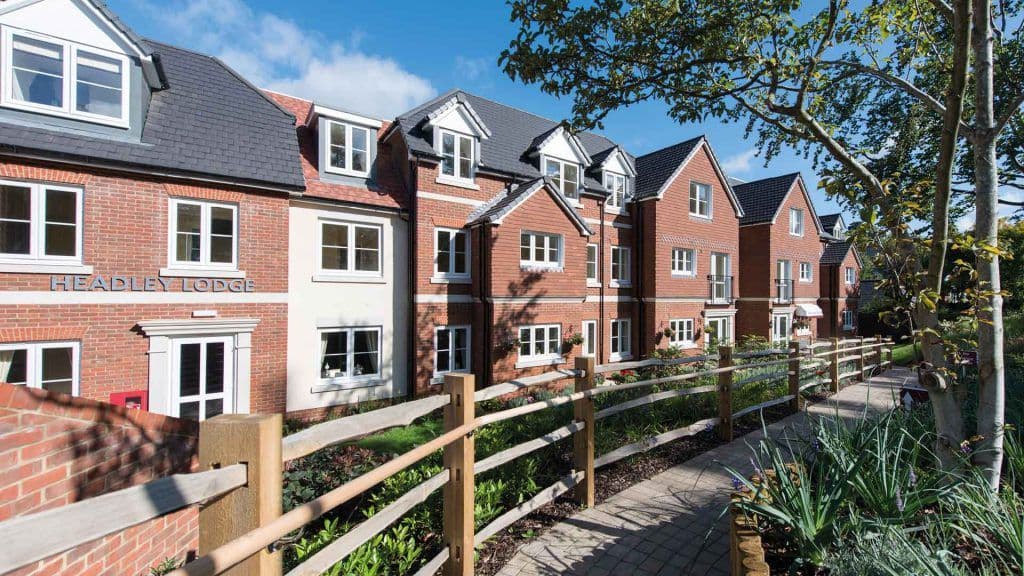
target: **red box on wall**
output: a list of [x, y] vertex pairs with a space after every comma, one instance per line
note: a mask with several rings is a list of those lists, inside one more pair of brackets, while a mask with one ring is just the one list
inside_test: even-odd
[[111, 393], [109, 400], [111, 404], [128, 408], [144, 410], [148, 410], [148, 390], [138, 390], [135, 391]]

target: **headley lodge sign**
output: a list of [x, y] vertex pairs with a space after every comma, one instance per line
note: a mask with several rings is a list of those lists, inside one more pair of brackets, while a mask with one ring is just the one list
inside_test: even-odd
[[173, 284], [180, 280], [180, 292], [255, 292], [255, 281], [250, 279], [192, 278], [182, 278], [178, 279], [155, 276], [138, 277], [132, 276], [108, 276], [56, 275], [50, 277], [50, 291], [98, 291], [121, 292], [170, 292]]

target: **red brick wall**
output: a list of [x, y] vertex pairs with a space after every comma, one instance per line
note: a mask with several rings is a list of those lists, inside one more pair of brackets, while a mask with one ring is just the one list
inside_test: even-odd
[[[0, 383], [0, 521], [57, 507], [168, 475], [193, 470], [198, 428], [195, 423], [72, 397]], [[95, 574], [146, 575], [150, 567], [169, 557], [183, 558], [198, 547], [198, 514], [194, 507], [134, 527], [122, 533], [108, 536], [14, 572], [19, 575], [65, 574], [70, 575]]]
[[[823, 310], [824, 316], [818, 322], [819, 337], [849, 336], [857, 333], [857, 326], [852, 330], [843, 330], [842, 314], [843, 310], [851, 309], [856, 314], [859, 309], [860, 284], [861, 268], [857, 260], [854, 250], [850, 249], [841, 265], [821, 265], [819, 269], [821, 278], [821, 297], [819, 304]], [[850, 286], [845, 283], [845, 270], [848, 266], [856, 270], [856, 283]]]
[[[285, 293], [288, 288], [288, 198], [285, 194], [256, 192], [238, 189], [182, 185], [160, 180], [105, 171], [48, 168], [37, 164], [0, 161], [0, 177], [25, 181], [60, 182], [84, 187], [83, 260], [99, 276], [155, 277], [168, 263], [168, 214], [170, 197], [190, 197], [230, 202], [238, 204], [238, 266], [255, 285], [256, 293]], [[248, 317], [261, 319], [253, 335], [251, 390], [251, 411], [277, 412], [285, 409], [287, 305], [244, 303], [220, 304], [116, 304], [3, 305], [2, 291], [50, 291], [50, 274], [0, 273], [0, 344], [61, 339], [81, 341], [80, 392], [83, 397], [106, 401], [112, 392], [148, 389], [148, 341], [137, 330], [138, 321], [157, 319], [189, 319], [194, 310], [215, 309], [221, 317]], [[182, 279], [171, 277], [170, 291], [180, 292]]]

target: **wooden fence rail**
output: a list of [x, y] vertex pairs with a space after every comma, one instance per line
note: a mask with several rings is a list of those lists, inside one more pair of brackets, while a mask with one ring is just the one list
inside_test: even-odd
[[[443, 394], [319, 424], [281, 439], [280, 416], [224, 415], [202, 423], [200, 434], [200, 463], [213, 469], [193, 474], [173, 476], [62, 508], [0, 522], [0, 572], [8, 571], [184, 507], [217, 498], [200, 512], [200, 558], [172, 572], [173, 576], [226, 574], [280, 575], [281, 555], [273, 551], [272, 544], [426, 457], [443, 449], [444, 471], [424, 481], [295, 567], [287, 576], [319, 575], [372, 539], [439, 490], [443, 491], [444, 548], [416, 573], [427, 576], [443, 567], [446, 576], [473, 574], [473, 548], [525, 516], [569, 491], [585, 506], [595, 505], [594, 470], [675, 440], [717, 428], [722, 439], [732, 439], [735, 419], [783, 403], [799, 411], [802, 391], [823, 384], [817, 377], [822, 366], [828, 366], [830, 385], [836, 390], [845, 378], [867, 378], [871, 371], [892, 366], [891, 340], [835, 339], [828, 342], [736, 354], [726, 345], [716, 354], [673, 359], [652, 359], [596, 366], [592, 358], [578, 358], [573, 367], [476, 390], [472, 374], [446, 374]], [[406, 425], [444, 407], [444, 433], [367, 473], [281, 515], [280, 508], [280, 477], [283, 463], [380, 430]], [[571, 437], [573, 469], [564, 477], [474, 533], [474, 476]], [[596, 423], [608, 417], [665, 400], [701, 394], [717, 394], [718, 415], [639, 440], [597, 456], [594, 439]], [[473, 432], [486, 425], [569, 404], [573, 406], [572, 422], [476, 462]], [[572, 378], [576, 389], [569, 394], [477, 416], [476, 403]], [[736, 410], [732, 392], [757, 381], [785, 381], [788, 394]], [[681, 366], [716, 361], [695, 371], [630, 382], [598, 382], [597, 375], [647, 368]], [[683, 386], [654, 392], [595, 411], [596, 396], [666, 384]], [[686, 386], [687, 381], [714, 379], [715, 383]], [[856, 362], [856, 370], [844, 369], [851, 362]]]

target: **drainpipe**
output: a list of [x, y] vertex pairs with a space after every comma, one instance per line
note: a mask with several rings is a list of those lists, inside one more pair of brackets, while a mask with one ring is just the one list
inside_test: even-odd
[[598, 345], [594, 351], [597, 356], [596, 363], [601, 364], [603, 359], [608, 358], [605, 354], [605, 336], [606, 318], [605, 305], [606, 291], [605, 274], [606, 234], [605, 227], [606, 216], [603, 203], [600, 199], [597, 200], [600, 224], [599, 233], [599, 251], [598, 266], [599, 288], [599, 316], [597, 330]]
[[407, 280], [409, 299], [409, 309], [410, 313], [408, 318], [407, 341], [408, 351], [406, 360], [408, 384], [406, 394], [407, 398], [411, 400], [415, 398], [418, 379], [416, 359], [419, 353], [417, 346], [418, 340], [416, 335], [419, 327], [418, 308], [416, 304], [417, 287], [416, 280], [416, 265], [418, 261], [417, 247], [418, 221], [418, 201], [416, 191], [418, 187], [418, 163], [410, 156], [407, 160], [411, 165], [411, 175], [413, 186], [409, 187], [409, 182], [405, 183], [410, 205], [410, 216], [407, 228], [408, 239], [407, 272]]
[[634, 294], [637, 302], [634, 309], [637, 311], [638, 342], [636, 359], [649, 355], [651, 349], [648, 339], [649, 335], [646, 323], [646, 312], [647, 304], [644, 300], [644, 276], [641, 272], [646, 266], [636, 264], [645, 263], [646, 254], [644, 250], [643, 232], [644, 228], [643, 207], [634, 201], [635, 210], [632, 218], [634, 227], [634, 253], [638, 257], [631, 259], [631, 269], [630, 274], [634, 274]]

